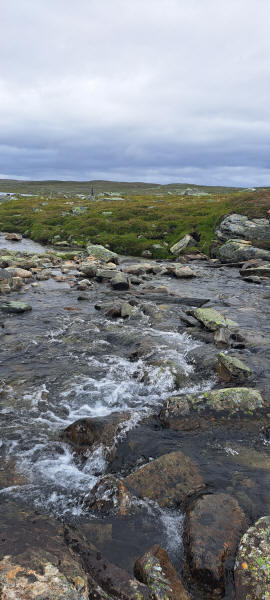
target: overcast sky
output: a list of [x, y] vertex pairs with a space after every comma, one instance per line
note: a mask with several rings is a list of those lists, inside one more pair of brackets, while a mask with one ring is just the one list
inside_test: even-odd
[[0, 177], [43, 179], [105, 179], [169, 183], [174, 182], [251, 186], [270, 185], [270, 0], [0, 0], [1, 16], [0, 57]]

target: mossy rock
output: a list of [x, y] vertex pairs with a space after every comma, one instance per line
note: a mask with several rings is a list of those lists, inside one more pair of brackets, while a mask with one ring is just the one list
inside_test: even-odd
[[264, 403], [260, 392], [254, 389], [242, 387], [237, 388], [226, 388], [218, 390], [214, 390], [204, 393], [203, 397], [210, 408], [216, 411], [228, 411], [233, 414], [239, 411], [249, 413], [264, 407]]
[[227, 318], [214, 308], [197, 308], [194, 313], [195, 318], [201, 322], [205, 327], [211, 331], [217, 331], [220, 327], [235, 328], [239, 327], [237, 323]]
[[248, 379], [252, 376], [252, 372], [250, 368], [243, 361], [236, 357], [220, 352], [218, 356], [218, 361], [217, 370], [219, 375], [221, 379], [228, 382], [232, 380], [236, 379], [240, 381], [244, 381]]
[[236, 600], [270, 600], [270, 516], [266, 516], [259, 519], [254, 526], [250, 527], [241, 539], [235, 564], [235, 580]]

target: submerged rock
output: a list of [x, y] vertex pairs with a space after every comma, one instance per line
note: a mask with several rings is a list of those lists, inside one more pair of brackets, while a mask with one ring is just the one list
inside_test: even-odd
[[259, 519], [254, 526], [250, 527], [241, 539], [235, 563], [235, 586], [236, 600], [268, 600], [270, 597], [270, 516], [266, 516]]
[[208, 329], [212, 331], [217, 331], [220, 327], [235, 328], [239, 327], [237, 323], [227, 318], [215, 309], [213, 308], [199, 308], [194, 311], [194, 317], [198, 320]]
[[234, 553], [240, 538], [246, 525], [246, 518], [236, 499], [227, 494], [221, 493], [219, 494], [207, 495], [198, 499], [188, 513], [185, 532], [185, 540], [187, 548], [188, 558], [188, 567], [193, 577], [213, 588], [224, 586], [224, 578], [226, 562]]
[[228, 382], [237, 380], [240, 382], [244, 382], [252, 376], [252, 372], [250, 368], [241, 360], [237, 357], [228, 355], [221, 352], [218, 357], [217, 371], [220, 378], [221, 379]]
[[134, 568], [134, 573], [137, 579], [146, 584], [149, 590], [152, 600], [189, 600], [190, 597], [185, 590], [183, 585], [170, 561], [166, 551], [156, 544], [140, 558], [136, 562]]
[[125, 478], [123, 481], [129, 488], [141, 497], [145, 497], [155, 501], [162, 507], [170, 507], [180, 505], [184, 503], [187, 497], [204, 488], [203, 480], [196, 464], [190, 458], [186, 456], [180, 451], [176, 451], [164, 455], [150, 462]]
[[88, 244], [87, 247], [87, 251], [88, 255], [105, 262], [112, 262], [118, 264], [119, 262], [119, 256], [115, 253], [109, 250], [103, 246], [101, 245]]
[[25, 312], [30, 311], [33, 309], [30, 305], [20, 301], [7, 301], [9, 302], [0, 303], [0, 310], [10, 313], [21, 313]]
[[128, 515], [132, 506], [132, 496], [122, 480], [110, 474], [109, 474], [102, 477], [94, 487], [89, 495], [84, 500], [84, 508], [86, 507], [97, 512], [105, 514], [112, 511], [123, 517]]

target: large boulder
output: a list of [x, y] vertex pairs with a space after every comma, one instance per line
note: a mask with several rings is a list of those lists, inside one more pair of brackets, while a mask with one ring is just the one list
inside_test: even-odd
[[124, 481], [125, 485], [141, 497], [145, 497], [157, 502], [162, 507], [171, 507], [183, 504], [186, 501], [187, 497], [204, 488], [203, 480], [196, 464], [190, 458], [186, 456], [180, 451], [176, 451], [164, 455], [150, 462], [125, 478]]
[[152, 600], [189, 600], [190, 597], [185, 590], [183, 585], [170, 561], [166, 551], [156, 544], [152, 548], [136, 561], [134, 569], [134, 573], [137, 579], [147, 585], [151, 596]]
[[218, 494], [206, 495], [198, 499], [188, 513], [187, 518], [185, 532], [185, 540], [187, 548], [188, 563], [188, 567], [193, 577], [213, 588], [220, 587], [224, 587], [224, 577], [226, 565], [226, 561], [234, 554], [241, 536], [246, 526], [246, 518], [236, 499], [229, 495], [224, 493]]
[[270, 251], [258, 248], [253, 246], [249, 243], [243, 240], [230, 239], [218, 249], [218, 255], [220, 259], [223, 263], [239, 263], [247, 261], [251, 259], [261, 259], [270, 261]]
[[113, 252], [101, 245], [88, 244], [87, 247], [87, 252], [89, 256], [92, 256], [104, 262], [112, 262], [118, 264], [119, 262], [119, 256], [115, 253]]
[[235, 588], [236, 600], [266, 600], [270, 598], [270, 516], [266, 516], [259, 519], [254, 526], [250, 527], [241, 539], [235, 563]]
[[219, 240], [224, 241], [233, 238], [238, 238], [251, 241], [257, 241], [270, 242], [270, 230], [269, 221], [266, 219], [250, 219], [246, 216], [237, 214], [233, 214], [225, 217], [221, 222], [215, 232]]
[[171, 247], [170, 248], [170, 252], [174, 255], [179, 255], [186, 248], [190, 246], [194, 246], [196, 245], [196, 241], [195, 240], [191, 235], [187, 234], [182, 238], [175, 244]]

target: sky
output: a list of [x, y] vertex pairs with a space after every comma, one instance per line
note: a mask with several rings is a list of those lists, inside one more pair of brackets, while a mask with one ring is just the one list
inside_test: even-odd
[[211, 185], [250, 186], [270, 186], [270, 0], [0, 0], [1, 27], [0, 44], [0, 178], [83, 180], [99, 179], [164, 183], [186, 182]]

